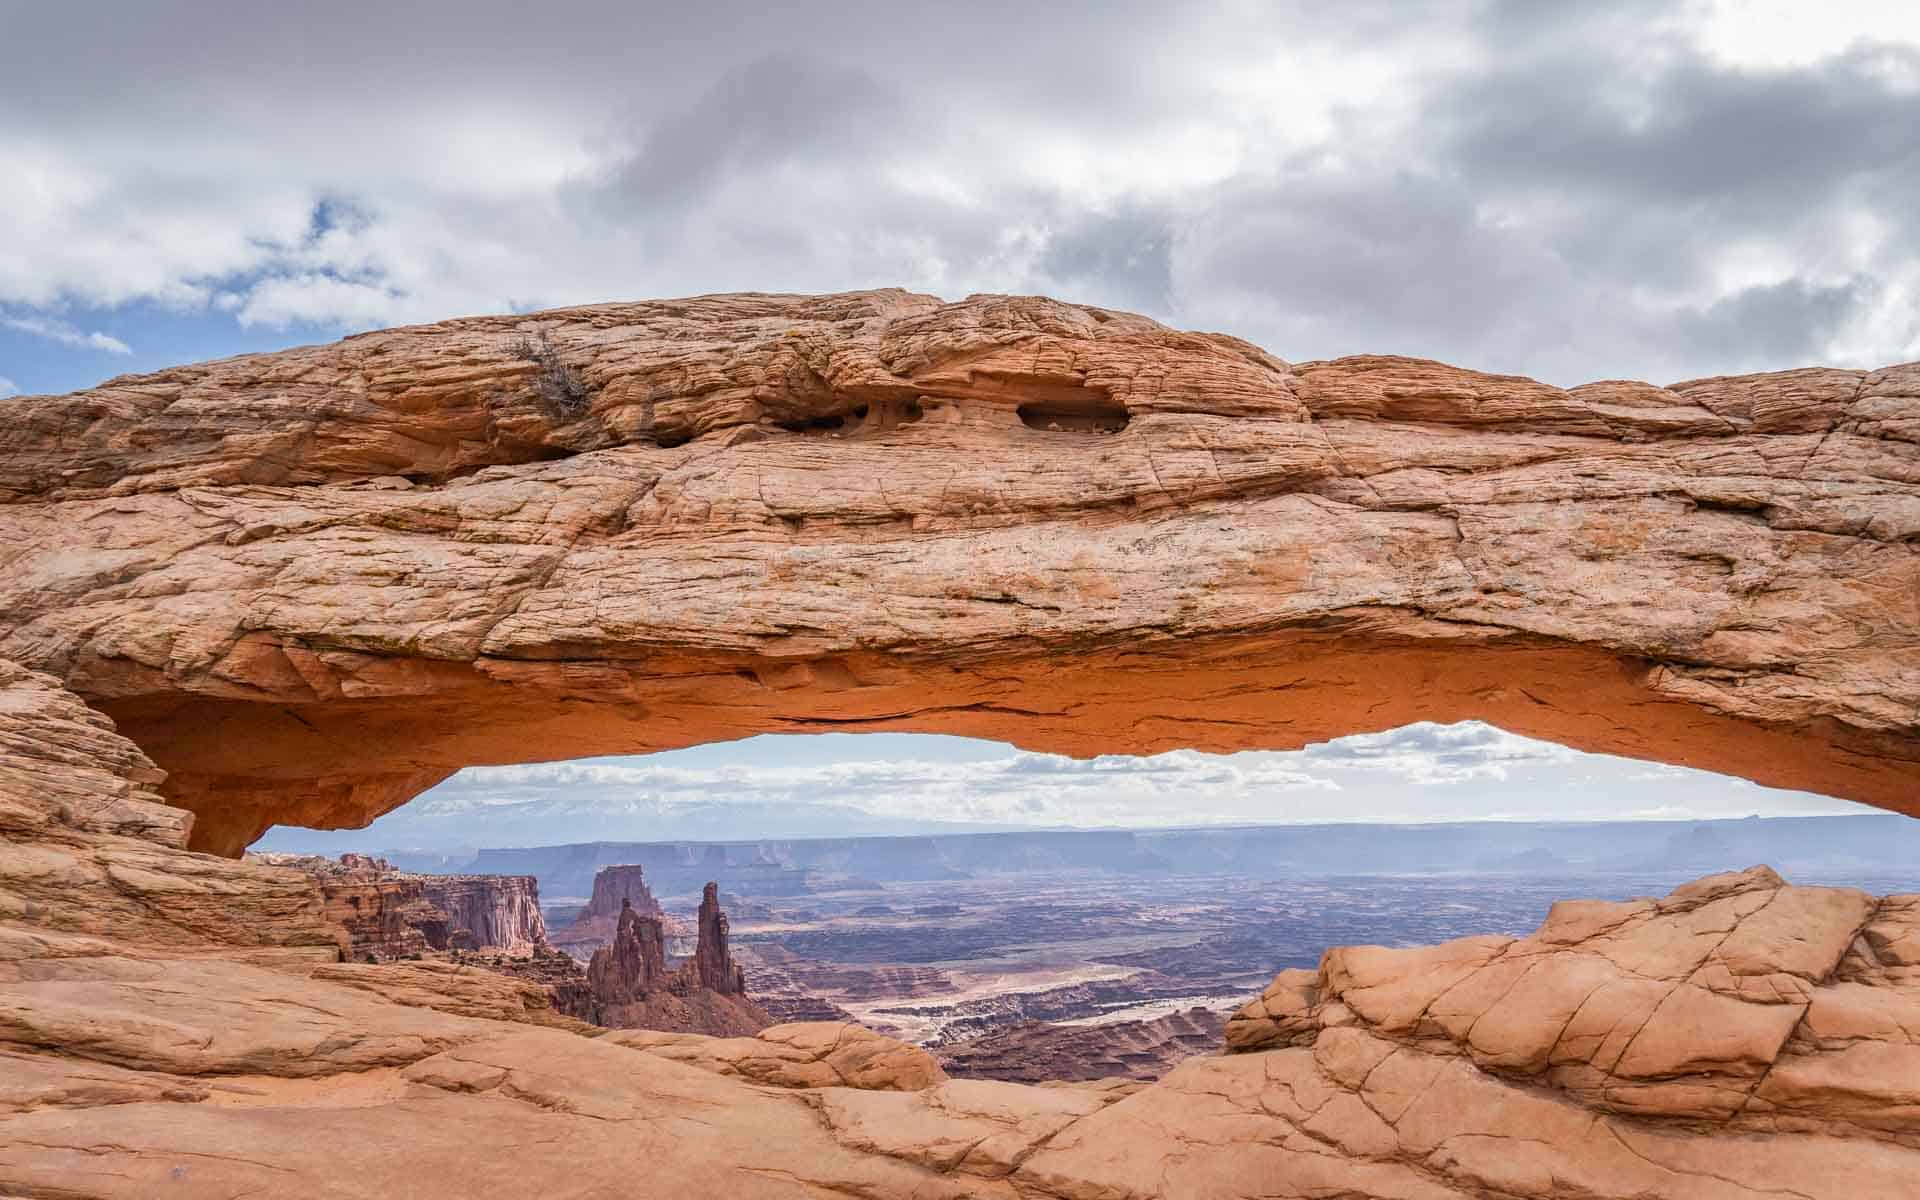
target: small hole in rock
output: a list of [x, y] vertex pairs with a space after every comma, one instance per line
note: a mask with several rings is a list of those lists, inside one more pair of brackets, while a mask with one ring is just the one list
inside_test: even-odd
[[843, 430], [846, 424], [846, 417], [835, 414], [820, 417], [778, 422], [779, 427], [788, 431], [806, 434], [821, 434]]
[[1118, 432], [1128, 425], [1130, 417], [1123, 405], [1088, 391], [1083, 397], [1060, 397], [1023, 403], [1018, 408], [1018, 414], [1022, 422], [1030, 428], [1053, 433], [1109, 434]]

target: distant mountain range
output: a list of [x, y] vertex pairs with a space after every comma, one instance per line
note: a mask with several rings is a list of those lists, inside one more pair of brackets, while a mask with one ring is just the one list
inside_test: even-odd
[[709, 879], [736, 895], [795, 895], [830, 887], [1014, 873], [1104, 872], [1290, 878], [1353, 875], [1672, 875], [1683, 878], [1766, 863], [1798, 883], [1871, 883], [1880, 891], [1920, 890], [1920, 822], [1894, 814], [1697, 821], [1571, 822], [1486, 822], [1408, 825], [1346, 824], [1135, 830], [971, 832], [929, 835], [595, 842], [437, 854], [390, 849], [379, 852], [404, 869], [433, 873], [534, 874], [547, 901], [589, 894], [594, 873], [602, 866], [639, 862], [658, 895], [692, 895]]

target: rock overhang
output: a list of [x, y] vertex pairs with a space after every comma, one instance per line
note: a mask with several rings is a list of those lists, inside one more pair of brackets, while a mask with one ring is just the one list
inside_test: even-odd
[[[233, 854], [272, 823], [359, 826], [463, 765], [650, 750], [771, 730], [904, 729], [977, 734], [1068, 753], [1290, 747], [1419, 719], [1480, 719], [1577, 747], [1695, 765], [1911, 812], [1920, 801], [1920, 364], [1869, 372], [1815, 369], [1659, 386], [1614, 381], [1570, 389], [1390, 356], [1294, 365], [1227, 336], [1181, 333], [1136, 316], [1024, 297], [933, 298], [894, 291], [822, 297], [721, 296], [457, 321], [114, 381], [90, 392], [2, 401], [0, 655], [55, 675], [107, 713], [168, 772], [167, 798], [196, 812], [195, 847]], [[542, 335], [589, 396], [579, 414], [546, 404], [521, 338]]]

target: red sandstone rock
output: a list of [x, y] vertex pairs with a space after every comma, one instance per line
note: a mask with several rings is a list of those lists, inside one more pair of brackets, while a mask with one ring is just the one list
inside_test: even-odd
[[704, 886], [702, 901], [698, 913], [698, 939], [692, 967], [701, 987], [723, 995], [739, 995], [745, 992], [744, 973], [731, 956], [728, 943], [729, 929], [728, 919], [719, 906], [716, 883], [710, 882]]
[[699, 914], [700, 935], [694, 956], [671, 970], [667, 963], [661, 917], [641, 913], [624, 894], [613, 945], [593, 952], [586, 973], [593, 1002], [593, 1021], [608, 1027], [657, 1030], [723, 1036], [752, 1034], [772, 1024], [772, 1018], [746, 998], [743, 973], [730, 956], [727, 944], [727, 918], [718, 908], [717, 885], [708, 883]]
[[643, 916], [623, 897], [615, 937], [611, 946], [594, 952], [588, 967], [588, 979], [594, 997], [603, 1005], [627, 1005], [667, 986], [667, 967], [661, 923], [657, 916]]
[[660, 919], [665, 936], [678, 934], [677, 926], [664, 912], [645, 881], [643, 869], [638, 863], [605, 866], [596, 872], [589, 902], [572, 923], [551, 935], [551, 942], [555, 947], [581, 958], [589, 957], [594, 950], [612, 944], [625, 907], [630, 903], [637, 915]]
[[337, 862], [320, 856], [269, 853], [253, 856], [262, 863], [301, 870], [316, 879], [325, 902], [325, 916], [346, 928], [350, 938], [349, 957], [381, 961], [416, 956], [429, 950], [496, 950], [512, 955], [527, 955], [546, 947], [544, 922], [540, 914], [536, 880], [530, 876], [438, 876], [397, 871], [383, 859], [353, 853], [343, 854]]
[[[1920, 365], [1569, 389], [1391, 356], [1292, 364], [1230, 337], [1176, 332], [1135, 316], [1039, 299], [870, 293], [825, 297], [723, 296], [458, 321], [112, 381], [88, 393], [0, 400], [0, 654], [53, 675], [106, 712], [167, 774], [165, 796], [199, 814], [193, 845], [234, 855], [273, 822], [359, 826], [465, 764], [645, 751], [761, 732], [859, 728], [968, 733], [1066, 753], [1287, 747], [1418, 719], [1478, 719], [1585, 749], [1679, 762], [1920, 813], [1920, 442]], [[549, 412], [518, 340], [541, 329], [592, 397], [578, 418]]]
[[795, 1088], [849, 1087], [870, 1090], [916, 1091], [943, 1081], [946, 1076], [932, 1055], [925, 1050], [847, 1022], [804, 1022], [775, 1025], [761, 1030], [753, 1037], [717, 1037], [646, 1030], [620, 1030], [606, 1035], [610, 1041], [717, 1073], [771, 1086]]
[[528, 875], [421, 875], [424, 898], [448, 917], [450, 945], [465, 950], [497, 951], [510, 956], [526, 956], [548, 947], [544, 918], [541, 913], [537, 880]]
[[[1475, 939], [1424, 950], [1332, 950], [1318, 972], [1287, 972], [1234, 1026], [1243, 1053], [1189, 1059], [1151, 1086], [1051, 1087], [937, 1078], [919, 1051], [845, 1029], [713, 1041], [625, 1032], [583, 1038], [534, 985], [448, 962], [316, 965], [295, 955], [319, 896], [303, 874], [166, 846], [166, 823], [112, 819], [144, 836], [89, 831], [87, 812], [152, 801], [111, 796], [101, 809], [50, 811], [46, 797], [125, 789], [140, 760], [49, 681], [18, 676], [0, 707], [0, 794], [16, 833], [0, 857], [13, 888], [50, 852], [78, 844], [107, 876], [139, 861], [144, 897], [179, 896], [193, 933], [150, 946], [120, 941], [110, 921], [87, 935], [51, 924], [53, 909], [35, 902], [0, 912], [0, 1194], [134, 1199], [300, 1193], [342, 1197], [609, 1194], [715, 1195], [750, 1198], [843, 1195], [1030, 1200], [1342, 1196], [1365, 1200], [1745, 1200], [1905, 1196], [1920, 1169], [1920, 1106], [1911, 1092], [1920, 1002], [1920, 899], [1784, 886], [1767, 871], [1705, 880], [1655, 902], [1562, 904], [1530, 939]], [[103, 914], [96, 876], [79, 871], [36, 886], [93, 921]], [[255, 919], [214, 925], [194, 914], [211, 881]], [[261, 902], [298, 882], [309, 907], [278, 910]]]
[[[1917, 366], [1564, 390], [1395, 358], [1289, 365], [1238, 342], [1042, 300], [728, 297], [463, 322], [134, 378], [74, 396], [0, 401], [0, 654], [0, 699], [0, 1194], [21, 1196], [622, 1194], [961, 1198], [1325, 1197], [1574, 1200], [1905, 1197], [1919, 1174], [1920, 899], [1786, 886], [1756, 871], [1628, 905], [1563, 904], [1531, 938], [1332, 951], [1317, 972], [1285, 973], [1229, 1033], [1240, 1053], [1190, 1059], [1149, 1087], [1051, 1087], [952, 1079], [916, 1091], [767, 1087], [573, 1030], [534, 985], [450, 963], [334, 964], [346, 941], [309, 876], [227, 857], [275, 821], [360, 824], [464, 763], [656, 748], [769, 729], [912, 728], [970, 732], [1074, 752], [1283, 745], [1425, 717], [1483, 717], [1521, 732], [1917, 809]], [[593, 392], [588, 415], [564, 422], [543, 410], [510, 331], [541, 323]]]

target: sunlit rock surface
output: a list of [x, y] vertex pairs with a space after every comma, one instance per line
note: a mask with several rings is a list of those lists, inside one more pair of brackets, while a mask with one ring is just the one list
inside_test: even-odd
[[[357, 827], [466, 764], [650, 750], [764, 731], [907, 729], [972, 734], [1076, 753], [1296, 746], [1418, 719], [1476, 719], [1581, 748], [1683, 763], [1920, 813], [1920, 365], [1566, 388], [1391, 356], [1295, 364], [1230, 337], [1174, 331], [1137, 316], [1029, 297], [937, 298], [880, 291], [825, 297], [730, 295], [471, 319], [125, 378], [87, 392], [0, 402], [0, 655], [54, 676], [104, 711], [164, 770], [166, 797], [195, 811], [194, 847], [233, 855], [274, 822]], [[541, 331], [586, 389], [584, 412], [544, 400], [526, 339]]]

